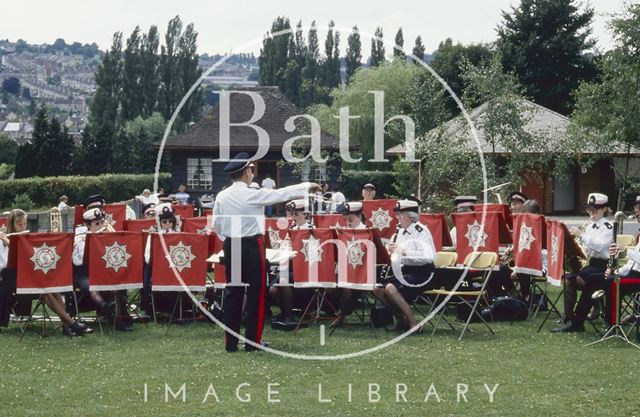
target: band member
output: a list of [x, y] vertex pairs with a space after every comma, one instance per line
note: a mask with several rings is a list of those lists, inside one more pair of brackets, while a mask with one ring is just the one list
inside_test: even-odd
[[[362, 212], [362, 202], [351, 202], [341, 204], [337, 209], [338, 213], [343, 215], [347, 223], [347, 227], [353, 229], [366, 229]], [[347, 288], [340, 289], [341, 295], [341, 305], [335, 320], [329, 325], [332, 327], [341, 327], [344, 323], [344, 319], [352, 313], [355, 307], [356, 298], [352, 290]], [[372, 184], [366, 184], [363, 188], [363, 195], [367, 190], [366, 186]], [[375, 196], [375, 186], [373, 189], [373, 196]]]
[[[269, 291], [269, 295], [272, 302], [280, 308], [280, 315], [274, 318], [272, 322], [272, 327], [277, 330], [292, 330], [297, 323], [293, 319], [293, 312], [294, 292], [291, 286], [280, 286], [276, 285], [280, 277], [277, 273], [273, 278]], [[289, 230], [311, 229], [315, 227], [310, 221], [311, 219], [307, 200], [294, 200], [289, 202], [285, 206], [285, 210], [287, 215], [287, 219], [293, 222]], [[293, 275], [289, 269], [289, 283], [293, 285], [294, 279]], [[289, 245], [288, 236], [284, 243], [285, 245]]]
[[[0, 282], [0, 320], [0, 326], [8, 324], [9, 313], [13, 304], [18, 296], [14, 296], [16, 289], [16, 271], [6, 269], [7, 265], [9, 247], [10, 241], [7, 234], [25, 232], [27, 227], [27, 213], [19, 209], [15, 209], [11, 211], [8, 220], [8, 230], [6, 234], [0, 232], [0, 274], [3, 278]], [[59, 317], [62, 322], [62, 328], [63, 334], [70, 337], [79, 336], [92, 332], [93, 330], [83, 323], [72, 319], [70, 315], [66, 312], [64, 302], [60, 293], [51, 293], [43, 295], [43, 302]], [[31, 296], [24, 296], [25, 299], [31, 300]]]
[[[583, 247], [588, 258], [588, 265], [580, 271], [565, 276], [564, 285], [565, 325], [552, 331], [554, 332], [583, 332], [585, 320], [592, 304], [591, 297], [594, 292], [599, 289], [604, 289], [606, 284], [604, 275], [609, 257], [609, 250], [613, 237], [613, 225], [605, 217], [607, 210], [608, 196], [598, 193], [593, 193], [588, 196], [586, 208], [590, 220], [585, 229], [573, 228], [570, 231], [573, 236], [580, 238]], [[578, 288], [583, 291], [576, 306], [577, 292]]]
[[346, 199], [343, 193], [339, 191], [332, 191], [329, 183], [325, 181], [322, 185], [323, 197], [327, 200], [331, 200], [326, 202], [327, 207], [326, 211], [330, 213], [335, 213], [338, 206], [346, 201]]
[[[526, 303], [530, 302], [531, 286], [532, 275], [512, 272], [511, 279], [519, 282], [520, 294]], [[541, 214], [541, 208], [538, 202], [533, 199], [529, 199], [522, 205], [520, 213]], [[543, 249], [542, 253], [543, 269], [547, 269], [547, 250]]]
[[[628, 260], [626, 264], [621, 267], [616, 271], [607, 270], [605, 275], [608, 281], [605, 287], [606, 298], [605, 319], [607, 323], [614, 324], [612, 321], [612, 312], [616, 307], [616, 303], [613, 298], [613, 291], [612, 284], [609, 278], [611, 277], [613, 272], [619, 275], [620, 283], [620, 292], [619, 297], [636, 292], [640, 292], [640, 250], [637, 248], [627, 248], [627, 256]], [[639, 223], [640, 221], [640, 195], [636, 197], [634, 208], [634, 216]], [[614, 241], [610, 247], [610, 256], [618, 256], [620, 251], [619, 245]], [[624, 322], [627, 318], [619, 318]]]
[[363, 185], [362, 190], [362, 200], [365, 201], [374, 200], [376, 195], [376, 188], [374, 184], [370, 183], [367, 183]]
[[[470, 212], [474, 211], [474, 207], [478, 202], [477, 196], [456, 196], [453, 201], [455, 209], [455, 212], [459, 213]], [[456, 230], [455, 225], [450, 231], [450, 235], [453, 247], [455, 248], [457, 243]]]
[[[281, 203], [317, 190], [319, 186], [314, 183], [303, 183], [275, 190], [265, 189], [252, 189], [248, 187], [254, 179], [254, 166], [246, 152], [241, 152], [224, 169], [234, 183], [218, 194], [214, 204], [213, 214], [214, 218], [214, 230], [224, 242], [223, 246], [225, 267], [227, 275], [227, 282], [231, 283], [235, 274], [239, 274], [242, 282], [248, 285], [246, 308], [246, 339], [257, 344], [261, 344], [266, 298], [266, 272], [263, 222], [265, 206]], [[224, 325], [237, 334], [240, 330], [243, 300], [245, 286], [229, 285], [225, 288], [224, 299]], [[237, 351], [238, 338], [229, 332], [225, 332], [225, 349], [229, 352]], [[256, 350], [255, 346], [245, 342], [245, 350], [250, 351]], [[241, 258], [240, 271], [231, 259]], [[233, 253], [239, 249], [241, 253]]]
[[156, 213], [155, 209], [156, 205], [155, 203], [149, 203], [151, 204], [147, 204], [142, 207], [142, 214], [144, 219], [154, 219]]
[[510, 204], [510, 208], [512, 213], [520, 213], [524, 204], [529, 198], [523, 193], [519, 191], [514, 191], [509, 194], [508, 200]]
[[374, 295], [392, 310], [397, 321], [396, 329], [401, 331], [414, 328], [418, 325], [410, 306], [421, 292], [425, 290], [428, 283], [433, 278], [435, 253], [435, 248], [431, 234], [426, 226], [419, 223], [419, 202], [412, 200], [400, 200], [397, 204], [396, 211], [399, 224], [399, 228], [395, 240], [388, 244], [387, 248], [391, 256], [391, 263], [394, 277], [383, 284], [384, 288], [374, 288]]

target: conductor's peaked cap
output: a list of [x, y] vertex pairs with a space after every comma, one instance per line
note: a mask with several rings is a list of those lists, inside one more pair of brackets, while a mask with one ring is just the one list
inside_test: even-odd
[[246, 152], [239, 153], [225, 166], [224, 171], [225, 173], [232, 174], [241, 171], [249, 166], [253, 166], [252, 162], [250, 159], [250, 155]]

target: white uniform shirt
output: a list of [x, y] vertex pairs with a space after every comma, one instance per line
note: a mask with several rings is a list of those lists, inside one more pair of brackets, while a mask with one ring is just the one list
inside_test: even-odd
[[261, 182], [261, 186], [264, 188], [269, 189], [274, 189], [276, 185], [275, 181], [269, 177], [267, 177]]
[[604, 218], [601, 218], [599, 221], [588, 223], [581, 238], [582, 244], [585, 250], [585, 253], [588, 258], [609, 259], [609, 248], [612, 242], [613, 236], [613, 225]]
[[413, 223], [405, 229], [399, 229], [396, 243], [398, 247], [397, 251], [406, 253], [402, 256], [397, 252], [393, 254], [398, 256], [402, 265], [419, 266], [434, 262], [435, 256], [435, 247], [432, 236], [427, 227], [419, 223]]
[[87, 234], [92, 232], [87, 231], [86, 233], [82, 234], [76, 234], [74, 237], [74, 242], [72, 256], [72, 260], [74, 265], [79, 266], [83, 264], [86, 240]]
[[640, 251], [638, 248], [634, 249], [627, 249], [627, 254], [628, 260], [626, 264], [619, 268], [618, 272], [620, 276], [628, 276], [631, 270], [640, 271]]
[[450, 231], [450, 234], [452, 245], [455, 249], [457, 246], [457, 233], [455, 225]]
[[0, 271], [1, 271], [7, 267], [9, 247], [5, 246], [4, 242], [0, 241]]
[[246, 237], [264, 234], [264, 207], [283, 202], [299, 197], [303, 197], [308, 191], [310, 183], [303, 183], [274, 190], [263, 188], [257, 189], [249, 188], [243, 181], [237, 181], [217, 194], [213, 209], [214, 223], [214, 229], [222, 240], [228, 237]]

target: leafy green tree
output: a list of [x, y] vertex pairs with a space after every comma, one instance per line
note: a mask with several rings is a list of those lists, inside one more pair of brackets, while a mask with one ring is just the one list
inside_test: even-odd
[[322, 85], [329, 88], [337, 87], [340, 83], [340, 68], [339, 45], [339, 32], [334, 32], [335, 24], [332, 19], [329, 24], [325, 44], [325, 59], [322, 66], [323, 70]]
[[36, 168], [37, 162], [36, 155], [33, 144], [29, 142], [27, 142], [20, 146], [16, 157], [15, 178], [28, 178], [34, 176], [36, 173]]
[[371, 39], [371, 48], [370, 67], [377, 67], [385, 61], [385, 49], [383, 41], [383, 31], [381, 27], [377, 27], [374, 33], [375, 37]]
[[423, 45], [421, 36], [417, 36], [415, 42], [414, 46], [412, 50], [412, 54], [417, 58], [423, 60], [424, 58], [425, 50], [425, 46]]
[[520, 5], [502, 13], [503, 21], [497, 28], [498, 35], [497, 46], [502, 53], [504, 67], [506, 71], [513, 71], [517, 76], [520, 83], [526, 88], [526, 92], [536, 103], [564, 114], [568, 114], [572, 107], [571, 94], [582, 80], [592, 80], [596, 74], [594, 65], [587, 53], [594, 45], [594, 41], [590, 39], [594, 9], [588, 6], [581, 10], [581, 3], [575, 0], [521, 0]]
[[404, 52], [404, 40], [402, 28], [400, 27], [396, 33], [395, 38], [395, 46], [393, 52], [394, 58], [404, 59], [406, 56]]
[[144, 98], [142, 90], [141, 79], [142, 66], [141, 57], [141, 39], [139, 26], [137, 25], [126, 42], [126, 47], [123, 54], [124, 61], [123, 66], [122, 100], [121, 111], [123, 120], [130, 120], [136, 117], [142, 113], [143, 101]]
[[0, 134], [0, 163], [14, 164], [18, 152], [19, 146], [16, 141], [7, 136], [3, 134]]
[[575, 123], [573, 133], [575, 138], [587, 142], [590, 147], [598, 147], [602, 154], [609, 154], [615, 148], [624, 155], [620, 164], [612, 164], [620, 190], [617, 207], [619, 211], [624, 208], [624, 198], [628, 192], [640, 190], [640, 173], [632, 169], [631, 161], [640, 145], [640, 71], [640, 5], [636, 4], [627, 6], [622, 14], [615, 17], [609, 24], [616, 42], [615, 48], [604, 56], [601, 65], [601, 83], [582, 83], [576, 93], [576, 103], [572, 118]]
[[149, 117], [157, 107], [159, 83], [159, 66], [160, 58], [158, 54], [159, 46], [159, 38], [157, 26], [152, 25], [147, 33], [142, 35], [142, 39], [140, 47], [140, 82], [142, 106], [140, 114], [144, 117]]
[[345, 60], [346, 66], [346, 77], [347, 83], [351, 77], [362, 64], [361, 61], [362, 57], [361, 50], [361, 41], [359, 32], [357, 26], [354, 26], [352, 31], [347, 40], [348, 44]]

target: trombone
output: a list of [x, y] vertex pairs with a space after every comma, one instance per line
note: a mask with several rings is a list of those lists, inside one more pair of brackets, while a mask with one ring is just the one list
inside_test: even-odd
[[506, 183], [499, 184], [482, 190], [483, 194], [485, 192], [491, 192], [498, 204], [503, 204], [503, 200], [502, 198], [501, 191], [500, 190], [505, 187], [512, 184], [512, 182], [504, 182]]

